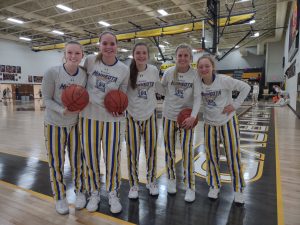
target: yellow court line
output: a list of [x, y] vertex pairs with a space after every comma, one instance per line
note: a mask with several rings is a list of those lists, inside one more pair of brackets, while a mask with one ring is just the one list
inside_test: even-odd
[[277, 120], [275, 112], [275, 109], [273, 109], [275, 126], [275, 147], [276, 165], [276, 180], [277, 198], [277, 211], [278, 225], [284, 225], [284, 221], [283, 204], [282, 193], [281, 184], [280, 165], [279, 156], [278, 139], [277, 124]]
[[[0, 180], [0, 184], [1, 184], [10, 188], [17, 189], [24, 191], [42, 200], [43, 200], [54, 203], [54, 199], [51, 197], [34, 191], [26, 189], [10, 183]], [[83, 209], [83, 211], [94, 216], [107, 220], [123, 225], [135, 225], [134, 223], [128, 222], [111, 216], [98, 212], [89, 213], [86, 209]], [[71, 206], [74, 208], [74, 207], [72, 204]]]

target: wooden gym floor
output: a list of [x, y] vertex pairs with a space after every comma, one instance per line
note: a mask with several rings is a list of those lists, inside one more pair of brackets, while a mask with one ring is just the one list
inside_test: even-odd
[[[213, 202], [207, 198], [208, 188], [205, 181], [205, 157], [203, 147], [203, 141], [202, 122], [197, 126], [194, 143], [195, 149], [196, 195], [196, 201], [192, 203], [185, 203], [184, 198], [185, 191], [181, 179], [181, 154], [177, 149], [177, 157], [178, 191], [176, 195], [168, 195], [166, 188], [166, 175], [164, 167], [164, 148], [162, 144], [161, 125], [158, 153], [158, 181], [160, 193], [158, 197], [150, 197], [144, 185], [145, 181], [144, 154], [140, 155], [141, 183], [141, 189], [138, 200], [132, 201], [127, 198], [129, 187], [127, 179], [127, 167], [125, 145], [122, 146], [122, 183], [120, 195], [123, 210], [119, 215], [110, 214], [106, 192], [102, 188], [100, 206], [97, 213], [89, 213], [85, 210], [77, 211], [71, 206], [69, 215], [61, 216], [56, 213], [51, 195], [48, 166], [46, 159], [43, 134], [43, 113], [40, 109], [40, 101], [26, 103], [0, 103], [0, 225], [13, 224], [104, 224], [225, 224], [294, 224], [299, 224], [300, 197], [299, 190], [300, 166], [299, 162], [300, 156], [299, 150], [300, 138], [299, 132], [300, 126], [299, 120], [288, 107], [274, 107], [270, 104], [262, 103], [257, 107], [245, 106], [239, 110], [240, 118], [242, 156], [247, 184], [245, 195], [246, 204], [242, 206], [236, 205], [232, 202], [233, 195], [224, 156], [221, 163], [223, 185], [219, 200]], [[70, 179], [70, 170], [67, 165], [65, 173], [68, 190], [67, 195], [70, 203], [74, 202], [74, 195]], [[102, 162], [102, 172], [104, 167]]]

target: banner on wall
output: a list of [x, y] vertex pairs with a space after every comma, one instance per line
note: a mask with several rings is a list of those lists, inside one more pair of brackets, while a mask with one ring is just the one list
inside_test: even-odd
[[289, 33], [288, 58], [291, 62], [297, 52], [299, 47], [299, 23], [300, 15], [299, 10], [300, 4], [300, 0], [296, 0], [298, 1], [294, 1], [292, 7], [292, 15], [290, 19], [289, 24], [290, 30], [289, 28]]
[[21, 73], [21, 66], [4, 65], [0, 65], [0, 80], [7, 81], [18, 81], [18, 75], [22, 74]]

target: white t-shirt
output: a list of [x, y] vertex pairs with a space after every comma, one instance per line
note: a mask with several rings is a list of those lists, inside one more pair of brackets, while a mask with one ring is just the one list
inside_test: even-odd
[[[203, 115], [205, 123], [216, 126], [224, 125], [227, 122], [235, 115], [235, 111], [228, 115], [223, 113], [224, 107], [230, 104], [232, 104], [235, 109], [239, 108], [247, 96], [251, 88], [248, 84], [240, 80], [234, 79], [229, 76], [225, 75], [217, 74], [212, 84], [207, 85], [201, 81], [201, 87], [202, 103], [204, 107], [203, 111]], [[240, 92], [237, 98], [233, 101], [232, 94], [232, 90], [236, 90]]]
[[165, 96], [164, 103], [163, 116], [170, 120], [176, 121], [177, 117], [181, 110], [188, 108], [192, 108], [191, 116], [196, 117], [199, 111], [201, 103], [200, 86], [199, 78], [197, 73], [194, 69], [190, 67], [188, 71], [184, 73], [178, 73], [178, 80], [174, 82], [174, 74], [175, 66], [167, 69], [164, 74], [162, 80], [162, 85], [165, 89]]
[[127, 110], [130, 115], [135, 119], [141, 121], [147, 120], [153, 113], [156, 107], [157, 102], [156, 99], [156, 88], [160, 82], [158, 69], [152, 65], [147, 65], [146, 70], [138, 73], [137, 78], [136, 87], [134, 90], [129, 84], [127, 92], [128, 98], [128, 106]]
[[84, 66], [87, 70], [88, 77], [87, 88], [90, 98], [90, 102], [87, 106], [82, 112], [82, 117], [93, 119], [100, 121], [109, 122], [121, 121], [125, 117], [115, 117], [105, 109], [104, 102], [105, 95], [111, 90], [115, 90], [118, 89], [126, 93], [127, 89], [129, 74], [129, 68], [124, 64], [118, 60], [116, 62], [114, 65], [105, 65], [103, 62], [95, 61], [96, 57], [95, 55], [89, 55], [85, 61]]

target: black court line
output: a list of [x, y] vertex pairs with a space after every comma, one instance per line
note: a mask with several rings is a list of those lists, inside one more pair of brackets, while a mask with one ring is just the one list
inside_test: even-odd
[[[131, 200], [127, 197], [129, 189], [129, 185], [127, 180], [122, 180], [120, 195], [121, 203], [123, 207], [123, 211], [115, 215], [110, 213], [109, 208], [107, 194], [105, 190], [104, 177], [101, 177], [101, 200], [99, 208], [99, 212], [127, 221], [138, 224], [148, 225], [153, 224], [163, 225], [168, 224], [187, 224], [220, 225], [224, 224], [237, 225], [245, 224], [250, 225], [272, 225], [277, 224], [276, 173], [275, 156], [274, 113], [271, 109], [271, 117], [268, 125], [269, 127], [267, 143], [267, 148], [256, 148], [257, 151], [265, 154], [264, 170], [261, 179], [255, 182], [248, 183], [245, 193], [246, 205], [240, 206], [233, 203], [233, 195], [231, 184], [224, 183], [218, 200], [212, 201], [207, 198], [208, 187], [204, 179], [196, 176], [196, 201], [193, 203], [185, 203], [184, 198], [185, 192], [182, 180], [182, 165], [180, 161], [176, 166], [177, 174], [177, 194], [173, 195], [167, 195], [167, 177], [164, 173], [158, 180], [159, 189], [160, 193], [158, 197], [153, 197], [149, 195], [145, 185], [140, 184], [139, 200]], [[51, 190], [49, 178], [49, 169], [47, 163], [35, 159], [0, 153], [0, 180], [40, 193], [51, 196]], [[65, 176], [67, 184], [67, 189], [72, 189], [70, 175], [70, 171], [67, 170]], [[245, 114], [252, 113], [254, 109], [252, 109]], [[196, 154], [200, 151], [196, 148]]]

